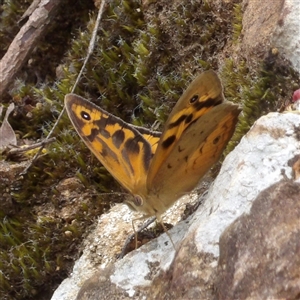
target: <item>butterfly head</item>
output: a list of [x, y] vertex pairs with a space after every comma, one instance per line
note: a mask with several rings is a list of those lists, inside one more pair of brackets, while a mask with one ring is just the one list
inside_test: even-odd
[[133, 211], [142, 213], [145, 217], [157, 216], [155, 217], [159, 218], [164, 213], [166, 209], [163, 204], [164, 203], [160, 201], [159, 202], [157, 198], [156, 201], [152, 201], [146, 197], [143, 197], [139, 195], [135, 195], [124, 201], [125, 204]]

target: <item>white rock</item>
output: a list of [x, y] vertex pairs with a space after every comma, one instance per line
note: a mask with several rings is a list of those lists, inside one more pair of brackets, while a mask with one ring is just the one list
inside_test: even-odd
[[243, 138], [238, 146], [226, 158], [224, 162], [220, 173], [212, 186], [211, 191], [203, 207], [196, 212], [190, 231], [196, 230], [196, 240], [199, 251], [209, 252], [218, 257], [219, 253], [218, 241], [221, 234], [226, 227], [242, 214], [248, 212], [251, 207], [253, 201], [258, 195], [262, 191], [283, 178], [282, 169], [288, 178], [292, 178], [292, 169], [288, 164], [289, 160], [300, 153], [300, 143], [297, 139], [294, 128], [300, 126], [300, 119], [298, 115], [294, 114], [290, 114], [270, 113], [257, 121], [250, 130]]
[[278, 48], [278, 49], [283, 55], [287, 59], [291, 62], [295, 70], [297, 70], [300, 74], [300, 1], [290, 0], [285, 0], [281, 11], [280, 18], [281, 22], [278, 22], [278, 25], [274, 33], [272, 40], [273, 45]]

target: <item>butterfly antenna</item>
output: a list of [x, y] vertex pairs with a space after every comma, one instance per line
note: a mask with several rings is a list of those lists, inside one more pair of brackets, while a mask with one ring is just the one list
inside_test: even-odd
[[116, 192], [113, 192], [109, 193], [94, 193], [101, 196], [112, 195], [116, 196], [117, 194], [117, 196], [128, 195], [128, 193], [122, 193]]

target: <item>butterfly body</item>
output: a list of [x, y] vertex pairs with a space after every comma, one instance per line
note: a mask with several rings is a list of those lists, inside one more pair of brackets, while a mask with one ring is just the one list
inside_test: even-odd
[[133, 199], [127, 203], [132, 209], [143, 213], [147, 216], [155, 216], [159, 217], [178, 199], [193, 189], [204, 175], [219, 158], [234, 132], [240, 110], [239, 106], [224, 100], [221, 83], [216, 73], [212, 71], [206, 71], [197, 77], [191, 84], [174, 107], [167, 121], [163, 132], [154, 132], [144, 128], [131, 125], [77, 95], [71, 94], [66, 95], [65, 100], [66, 108], [70, 119], [79, 135], [90, 149], [115, 179], [133, 195]]

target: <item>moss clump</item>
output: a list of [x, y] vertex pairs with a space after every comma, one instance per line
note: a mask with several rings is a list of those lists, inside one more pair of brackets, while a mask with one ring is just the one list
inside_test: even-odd
[[238, 41], [242, 32], [243, 27], [242, 23], [243, 15], [242, 8], [242, 4], [240, 3], [236, 3], [238, 4], [235, 4], [233, 9], [234, 13], [233, 26], [232, 24], [233, 30], [232, 39], [235, 44], [239, 42]]
[[294, 82], [297, 82], [299, 75], [291, 68], [289, 63], [281, 57], [273, 54], [271, 50], [268, 55], [262, 60], [257, 69], [251, 69], [242, 58], [238, 63], [234, 63], [232, 59], [227, 60], [221, 74], [225, 88], [225, 95], [227, 99], [233, 102], [238, 103], [242, 106], [243, 110], [239, 118], [239, 122], [236, 128], [236, 131], [224, 154], [226, 154], [231, 151], [259, 117], [270, 112], [279, 111], [281, 107], [287, 99], [291, 98], [292, 92], [294, 88]]

